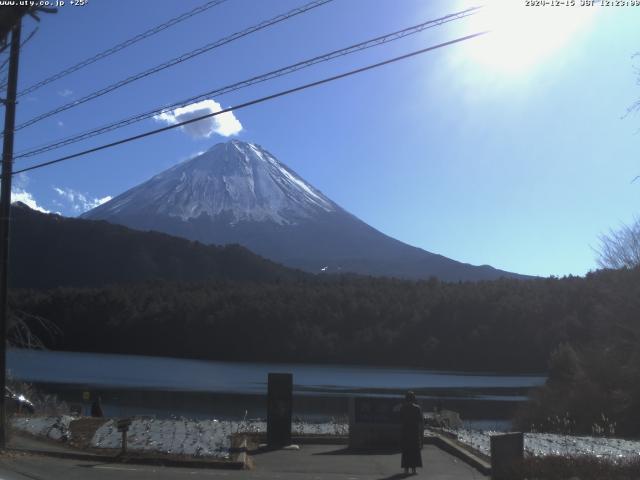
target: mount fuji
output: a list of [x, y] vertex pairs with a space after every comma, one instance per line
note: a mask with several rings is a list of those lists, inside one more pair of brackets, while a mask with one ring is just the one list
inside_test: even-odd
[[180, 163], [84, 214], [82, 218], [107, 221], [140, 230], [155, 230], [209, 244], [240, 244], [263, 256], [289, 266], [313, 272], [347, 272], [418, 279], [434, 276], [446, 281], [495, 279], [501, 277], [522, 277], [486, 265], [476, 266], [460, 262], [405, 244], [376, 230], [342, 208], [259, 145], [233, 140], [218, 144], [199, 156]]

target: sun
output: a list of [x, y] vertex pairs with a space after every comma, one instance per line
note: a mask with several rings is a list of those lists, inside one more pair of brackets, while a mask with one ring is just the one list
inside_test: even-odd
[[578, 0], [575, 6], [554, 7], [550, 6], [527, 6], [526, 0], [487, 0], [477, 14], [469, 18], [467, 25], [475, 31], [489, 31], [489, 33], [467, 44], [466, 53], [475, 61], [485, 66], [513, 73], [525, 72], [553, 56], [563, 54], [563, 50], [576, 34], [589, 26], [598, 8], [597, 6], [581, 7]]

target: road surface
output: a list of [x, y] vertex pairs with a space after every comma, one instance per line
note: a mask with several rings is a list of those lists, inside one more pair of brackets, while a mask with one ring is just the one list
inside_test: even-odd
[[[392, 480], [406, 478], [400, 472], [400, 454], [358, 454], [347, 452], [341, 445], [303, 445], [299, 451], [283, 450], [255, 454], [253, 458], [255, 469], [248, 471], [241, 471], [145, 466], [130, 464], [102, 463], [56, 458], [38, 455], [8, 454], [0, 457], [0, 480], [113, 480], [130, 479], [135, 480], [196, 479], [295, 480]], [[431, 480], [467, 480], [488, 478], [473, 468], [433, 446], [427, 444], [423, 450], [423, 462], [426, 468], [418, 469], [418, 475], [409, 477], [414, 479], [427, 478]]]

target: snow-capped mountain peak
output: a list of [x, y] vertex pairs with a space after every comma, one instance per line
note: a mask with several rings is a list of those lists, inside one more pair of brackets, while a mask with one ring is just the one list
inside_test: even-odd
[[403, 243], [380, 232], [340, 207], [264, 149], [256, 144], [232, 140], [216, 145], [204, 153], [174, 166], [83, 215], [87, 219], [105, 220], [141, 230], [155, 230], [209, 244], [240, 244], [265, 257], [293, 267], [315, 272], [354, 272], [372, 275], [387, 275], [409, 278], [426, 278], [433, 276], [447, 280], [481, 280], [514, 275], [485, 266], [473, 267]]
[[128, 191], [90, 212], [88, 218], [125, 214], [129, 215], [158, 214], [181, 219], [185, 221], [205, 215], [212, 217], [224, 215], [232, 225], [242, 221], [270, 221], [279, 224], [293, 224], [322, 212], [335, 212], [338, 206], [263, 148], [256, 144], [234, 140], [218, 144], [202, 154], [181, 163], [155, 176], [146, 182]]

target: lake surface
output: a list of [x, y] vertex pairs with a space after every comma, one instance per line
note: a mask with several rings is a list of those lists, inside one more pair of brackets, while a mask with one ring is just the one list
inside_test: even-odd
[[[200, 416], [203, 405], [210, 409], [215, 398], [219, 408], [218, 417], [226, 413], [236, 415], [241, 411], [238, 402], [250, 405], [256, 414], [263, 414], [263, 399], [267, 389], [267, 373], [272, 372], [291, 372], [294, 379], [294, 394], [301, 409], [308, 413], [315, 411], [345, 413], [347, 397], [357, 395], [398, 396], [409, 389], [413, 389], [424, 403], [446, 402], [453, 405], [462, 404], [470, 411], [496, 408], [502, 405], [511, 405], [526, 400], [527, 390], [544, 383], [546, 377], [539, 375], [507, 375], [360, 366], [224, 362], [191, 360], [157, 357], [10, 349], [7, 354], [8, 367], [13, 378], [44, 385], [67, 400], [80, 400], [80, 391], [87, 390], [100, 393], [110, 409], [124, 409], [164, 416], [188, 413], [192, 416]], [[493, 414], [487, 415], [476, 412], [475, 417], [496, 418]]]

